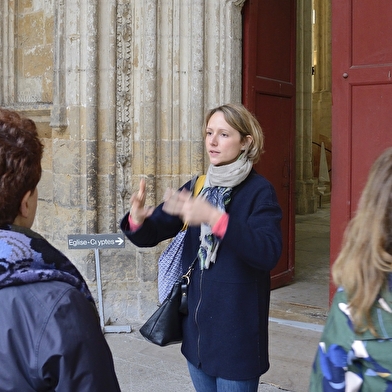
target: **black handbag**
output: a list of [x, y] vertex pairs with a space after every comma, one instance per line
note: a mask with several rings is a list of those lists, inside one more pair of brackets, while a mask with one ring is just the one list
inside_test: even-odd
[[152, 343], [163, 346], [182, 342], [182, 320], [184, 315], [188, 314], [187, 297], [188, 286], [190, 282], [190, 277], [196, 258], [192, 263], [186, 274], [181, 277], [173, 286], [171, 291], [167, 297], [158, 308], [143, 325], [139, 331], [144, 338]]

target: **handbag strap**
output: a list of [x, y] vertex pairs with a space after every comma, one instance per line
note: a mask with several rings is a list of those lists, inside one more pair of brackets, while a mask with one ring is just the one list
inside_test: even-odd
[[186, 284], [189, 285], [190, 281], [190, 276], [192, 272], [194, 266], [198, 258], [198, 256], [196, 256], [196, 257], [193, 261], [189, 267], [187, 272], [180, 278], [185, 279]]
[[206, 175], [202, 175], [198, 177], [195, 183], [193, 190], [193, 195], [196, 196], [200, 193], [204, 185], [205, 181]]
[[181, 277], [181, 297], [179, 309], [179, 312], [185, 315], [189, 314], [188, 313], [188, 287], [190, 283], [190, 276], [193, 269], [193, 267], [198, 257], [196, 256], [192, 263], [189, 267], [187, 272]]

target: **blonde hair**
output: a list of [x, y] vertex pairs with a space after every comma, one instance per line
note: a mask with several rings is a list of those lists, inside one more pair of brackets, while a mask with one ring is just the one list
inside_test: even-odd
[[371, 317], [371, 311], [380, 291], [387, 282], [387, 274], [392, 272], [392, 148], [387, 148], [373, 164], [366, 184], [362, 192], [355, 217], [351, 220], [346, 229], [342, 248], [332, 268], [332, 274], [335, 285], [343, 287], [347, 294], [350, 311], [356, 332], [362, 333], [369, 329], [374, 336], [378, 336]]
[[243, 140], [249, 135], [253, 138], [247, 150], [247, 157], [252, 163], [256, 163], [259, 159], [263, 151], [264, 141], [264, 136], [260, 125], [256, 118], [241, 104], [225, 104], [209, 110], [205, 117], [202, 130], [205, 138], [206, 134], [206, 129], [211, 116], [218, 111], [222, 112], [227, 123], [241, 134], [241, 140]]

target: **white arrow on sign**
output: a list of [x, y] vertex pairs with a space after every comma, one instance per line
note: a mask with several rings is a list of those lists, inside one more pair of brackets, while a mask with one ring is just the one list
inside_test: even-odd
[[125, 241], [120, 237], [119, 236], [117, 240], [114, 241], [117, 243], [119, 244], [117, 245], [123, 245], [121, 244]]

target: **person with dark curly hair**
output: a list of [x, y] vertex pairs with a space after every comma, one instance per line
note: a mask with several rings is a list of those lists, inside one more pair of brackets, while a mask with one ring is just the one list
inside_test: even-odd
[[0, 364], [0, 390], [17, 392], [42, 391], [108, 392], [120, 391], [111, 352], [101, 330], [95, 304], [85, 280], [75, 266], [58, 250], [37, 233], [31, 230], [36, 213], [38, 196], [37, 186], [41, 177], [41, 161], [43, 153], [43, 145], [39, 139], [35, 123], [30, 119], [20, 116], [17, 112], [0, 108]]

